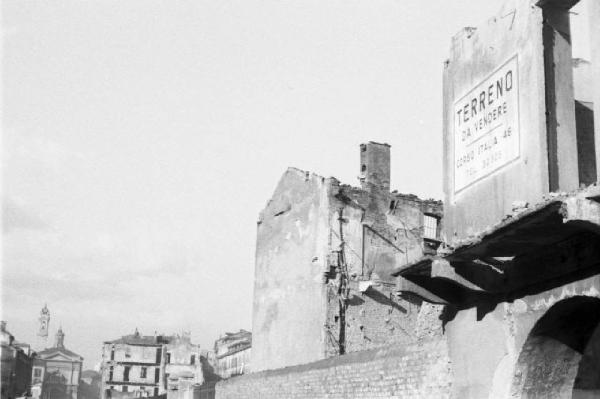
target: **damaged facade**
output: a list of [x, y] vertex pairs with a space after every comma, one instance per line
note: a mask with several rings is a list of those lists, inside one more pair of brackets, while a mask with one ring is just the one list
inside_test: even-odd
[[198, 391], [205, 381], [203, 369], [206, 364], [207, 351], [201, 350], [200, 346], [191, 342], [191, 336], [189, 332], [185, 332], [180, 335], [173, 336], [165, 348], [166, 352], [165, 367], [165, 376], [167, 383], [167, 399], [194, 399], [194, 390]]
[[[372, 142], [361, 147], [361, 189], [342, 185], [338, 181], [289, 168], [259, 219], [255, 279], [253, 373], [217, 384], [217, 398], [468, 398], [600, 398], [600, 190], [598, 186], [600, 146], [598, 111], [600, 92], [600, 35], [592, 35], [592, 61], [572, 60], [569, 12], [578, 0], [507, 0], [497, 15], [476, 28], [465, 28], [452, 39], [450, 55], [444, 66], [444, 210], [440, 203], [389, 192], [389, 146]], [[599, 32], [600, 2], [590, 0], [591, 32]]]
[[219, 379], [214, 374], [211, 366], [208, 362], [208, 352], [192, 342], [190, 332], [172, 335], [155, 335], [149, 336], [141, 335], [137, 329], [133, 334], [124, 336], [118, 339], [104, 342], [103, 349], [101, 370], [102, 374], [102, 399], [145, 397], [154, 397], [166, 394], [167, 399], [190, 399], [202, 397], [201, 393], [206, 390], [212, 391], [215, 380]]
[[252, 336], [251, 332], [242, 329], [235, 333], [228, 332], [223, 336], [216, 340], [214, 346], [214, 351], [216, 367], [216, 373], [223, 378], [228, 378], [250, 372], [251, 368]]
[[104, 342], [102, 354], [102, 363], [101, 367], [102, 377], [102, 399], [157, 396], [166, 393], [166, 380], [165, 371], [166, 361], [165, 350], [172, 337], [159, 335], [149, 336], [141, 335], [137, 329], [133, 334], [124, 336], [118, 339]]
[[[600, 396], [600, 318], [599, 238], [600, 226], [597, 179], [597, 153], [592, 144], [600, 139], [594, 133], [593, 98], [600, 90], [600, 82], [592, 80], [590, 62], [572, 59], [569, 10], [577, 1], [557, 1], [531, 2], [507, 1], [498, 15], [513, 14], [510, 22], [497, 17], [475, 30], [466, 30], [455, 36], [444, 72], [444, 121], [445, 185], [444, 246], [437, 254], [397, 268], [398, 288], [401, 295], [418, 296], [428, 302], [445, 305], [442, 316], [453, 375], [451, 395], [462, 398], [530, 398], [535, 397], [584, 398]], [[493, 106], [486, 100], [487, 111], [477, 114], [481, 93], [495, 89], [494, 77], [513, 75], [514, 91], [504, 91]], [[498, 105], [504, 112], [487, 125], [479, 121]], [[473, 104], [464, 102], [464, 93], [475, 93]]]
[[418, 333], [411, 327], [420, 314], [420, 302], [403, 300], [394, 296], [394, 279], [390, 273], [396, 266], [418, 258], [425, 252], [434, 250], [438, 243], [442, 207], [440, 201], [422, 200], [415, 196], [390, 192], [390, 145], [370, 142], [360, 146], [361, 188], [344, 185], [333, 178], [327, 178], [292, 168], [288, 169], [281, 179], [272, 198], [262, 212], [258, 223], [253, 328], [253, 372], [314, 361], [345, 353], [388, 344], [413, 341]]

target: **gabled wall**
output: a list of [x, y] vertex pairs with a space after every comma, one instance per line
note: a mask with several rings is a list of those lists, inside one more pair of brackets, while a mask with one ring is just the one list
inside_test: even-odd
[[328, 256], [330, 207], [329, 202], [329, 192], [332, 180], [291, 168], [283, 175], [271, 199], [258, 220], [253, 313], [253, 337], [252, 360], [253, 370], [258, 371], [314, 361], [324, 358], [323, 331], [326, 309], [324, 278]]
[[370, 142], [361, 146], [362, 189], [345, 185], [332, 178], [328, 179], [293, 168], [285, 172], [258, 222], [253, 317], [252, 372], [305, 363], [344, 353], [395, 343], [415, 342], [420, 333], [415, 330], [419, 321], [428, 320], [425, 330], [438, 334], [440, 323], [437, 317], [440, 309], [429, 307], [421, 313], [421, 302], [401, 299], [394, 295], [395, 287], [392, 270], [423, 255], [424, 214], [433, 215], [441, 219], [442, 207], [440, 201], [422, 200], [415, 196], [389, 192], [389, 145]]

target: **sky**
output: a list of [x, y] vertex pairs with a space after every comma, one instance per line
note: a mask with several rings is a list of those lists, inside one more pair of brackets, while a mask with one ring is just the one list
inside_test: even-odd
[[[142, 334], [191, 332], [194, 341], [209, 349], [223, 332], [251, 328], [256, 221], [284, 171], [290, 165], [356, 185], [359, 171], [359, 144], [370, 140], [391, 143], [393, 190], [442, 199], [442, 68], [452, 36], [465, 26], [474, 26], [492, 17], [500, 6], [500, 1], [432, 0], [294, 0], [193, 1], [189, 0], [7, 0], [2, 3], [2, 318], [18, 341], [34, 342], [40, 310], [46, 302], [51, 313], [51, 340], [60, 325], [66, 334], [65, 345], [85, 358], [84, 368], [92, 368], [101, 358], [101, 343], [140, 330]], [[574, 48], [574, 53], [590, 59], [585, 46]]]

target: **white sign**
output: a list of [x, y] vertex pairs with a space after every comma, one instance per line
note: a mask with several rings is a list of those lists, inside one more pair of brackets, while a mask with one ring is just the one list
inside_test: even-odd
[[520, 154], [518, 77], [518, 62], [516, 55], [505, 63], [463, 97], [454, 103], [454, 191], [457, 193], [518, 158]]

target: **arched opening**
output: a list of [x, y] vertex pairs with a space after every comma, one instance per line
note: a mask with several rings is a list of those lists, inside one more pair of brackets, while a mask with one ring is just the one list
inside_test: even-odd
[[551, 307], [535, 325], [523, 346], [517, 362], [512, 390], [512, 398], [561, 398], [583, 399], [600, 397], [600, 299], [580, 296], [562, 301]]

